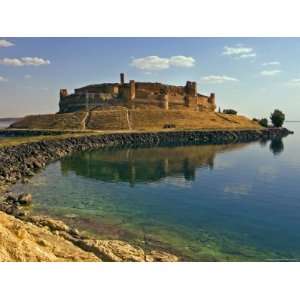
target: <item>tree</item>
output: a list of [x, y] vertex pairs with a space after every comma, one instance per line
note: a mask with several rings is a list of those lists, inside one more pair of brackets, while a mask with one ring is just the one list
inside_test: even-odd
[[283, 125], [285, 118], [285, 114], [281, 111], [277, 109], [276, 108], [272, 114], [271, 114], [270, 118], [272, 122], [272, 124], [276, 127], [281, 127]]
[[259, 120], [259, 124], [264, 127], [268, 127], [268, 119], [266, 118], [261, 118], [263, 119]]
[[233, 109], [224, 109], [223, 112], [225, 114], [231, 114], [236, 115], [237, 113], [238, 112]]

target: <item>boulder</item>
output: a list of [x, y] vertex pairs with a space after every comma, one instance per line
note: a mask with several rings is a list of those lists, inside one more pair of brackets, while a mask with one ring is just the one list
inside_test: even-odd
[[178, 257], [172, 254], [163, 251], [155, 250], [150, 251], [147, 255], [144, 250], [140, 247], [131, 245], [127, 242], [116, 240], [95, 240], [89, 239], [87, 240], [81, 240], [76, 243], [77, 245], [86, 251], [92, 252], [101, 259], [105, 261], [110, 261], [121, 262], [125, 261], [136, 262], [173, 262], [178, 261]]
[[29, 193], [22, 193], [24, 194], [20, 194], [18, 197], [18, 203], [22, 205], [30, 205], [32, 202], [32, 195]]
[[17, 202], [17, 198], [13, 195], [12, 194], [8, 194], [6, 197], [6, 201], [9, 203], [16, 203]]
[[69, 226], [64, 223], [63, 221], [52, 219], [48, 217], [44, 216], [30, 216], [28, 219], [28, 221], [40, 226], [46, 226], [52, 231], [56, 231], [60, 232], [62, 231], [69, 232], [70, 230]]

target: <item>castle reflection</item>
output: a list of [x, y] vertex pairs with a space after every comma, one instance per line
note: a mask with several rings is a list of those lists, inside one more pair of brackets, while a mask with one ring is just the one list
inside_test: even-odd
[[234, 150], [246, 146], [246, 144], [236, 144], [232, 145], [217, 145], [195, 146], [168, 147], [146, 148], [141, 148], [135, 149], [131, 148], [123, 149], [103, 149], [96, 151], [80, 153], [66, 158], [61, 161], [62, 174], [66, 175], [70, 172], [75, 172], [76, 175], [82, 176], [108, 182], [128, 182], [132, 187], [136, 183], [154, 182], [166, 177], [175, 177], [182, 176], [188, 181], [194, 181], [196, 174], [196, 170], [200, 168], [207, 167], [212, 169], [214, 166], [214, 160], [217, 154], [222, 152]]

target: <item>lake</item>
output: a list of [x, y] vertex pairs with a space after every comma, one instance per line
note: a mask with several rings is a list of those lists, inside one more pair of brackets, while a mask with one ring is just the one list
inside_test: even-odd
[[177, 254], [185, 261], [255, 261], [300, 260], [300, 130], [300, 123], [288, 123], [287, 127], [296, 133], [283, 139], [245, 144], [143, 148], [135, 149], [107, 149], [80, 153], [51, 164], [25, 184], [18, 183], [14, 188], [15, 192], [31, 192], [34, 200], [33, 212], [61, 218], [66, 222], [95, 237], [99, 238], [124, 240], [147, 249], [158, 248]]

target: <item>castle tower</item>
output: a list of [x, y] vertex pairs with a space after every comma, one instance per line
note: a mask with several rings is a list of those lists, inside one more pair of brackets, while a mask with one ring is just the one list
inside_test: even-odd
[[124, 73], [120, 73], [120, 84], [122, 84], [123, 85], [125, 81], [124, 78]]
[[134, 80], [130, 80], [129, 85], [129, 100], [131, 100], [135, 99], [136, 88], [135, 87], [135, 82]]
[[68, 93], [67, 89], [60, 89], [60, 99], [64, 98], [64, 97], [68, 96]]
[[211, 93], [209, 98], [209, 102], [214, 105], [215, 105], [215, 93]]
[[186, 81], [185, 91], [188, 96], [193, 96], [194, 98], [197, 94], [197, 89], [196, 82], [187, 81], [187, 83]]

